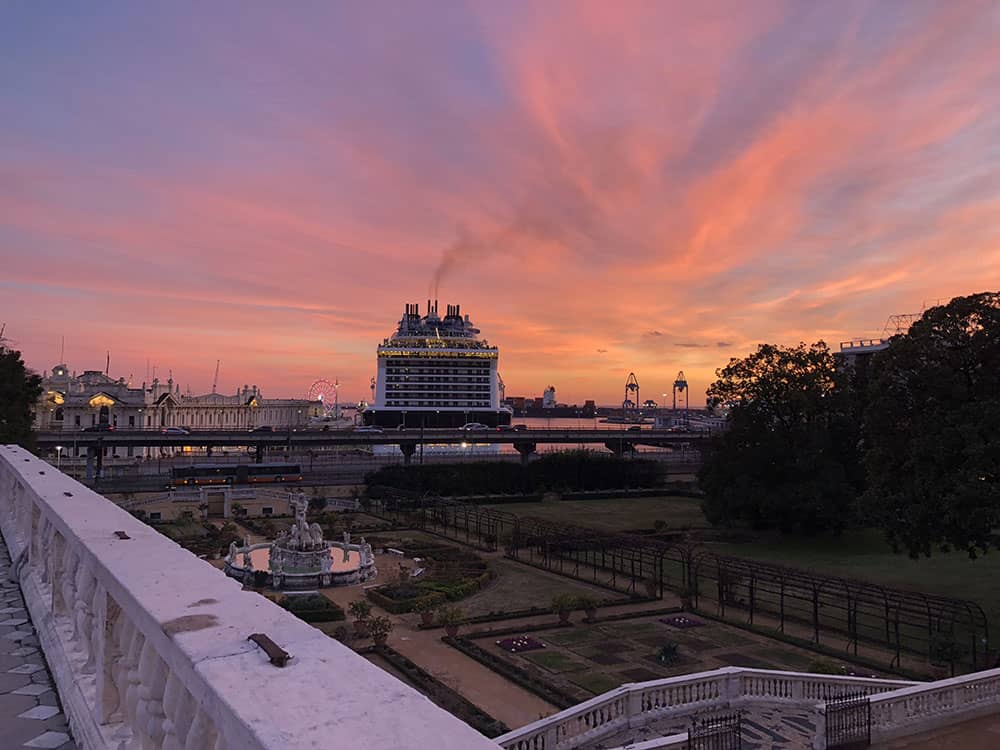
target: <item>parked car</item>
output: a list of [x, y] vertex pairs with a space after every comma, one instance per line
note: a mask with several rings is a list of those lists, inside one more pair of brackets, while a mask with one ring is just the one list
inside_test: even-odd
[[514, 427], [511, 425], [509, 425], [502, 424], [497, 426], [497, 430], [506, 432], [509, 431], [513, 431]]
[[383, 428], [376, 425], [365, 425], [354, 428], [354, 432], [363, 433], [375, 433], [380, 434], [384, 432]]
[[273, 426], [263, 425], [257, 427], [250, 430], [250, 432], [259, 433], [270, 433], [275, 431]]
[[627, 428], [628, 433], [629, 432], [641, 432], [641, 426], [637, 425], [634, 425]]
[[189, 428], [181, 426], [170, 426], [162, 429], [161, 432], [164, 434], [182, 434], [186, 435], [191, 433]]
[[489, 427], [484, 424], [476, 422], [471, 422], [463, 425], [461, 428], [464, 431], [488, 431]]
[[114, 426], [109, 423], [97, 423], [97, 424], [84, 428], [84, 432], [107, 432], [114, 431]]
[[530, 428], [525, 424], [516, 424], [514, 425], [513, 426], [513, 430], [516, 431], [526, 431]]

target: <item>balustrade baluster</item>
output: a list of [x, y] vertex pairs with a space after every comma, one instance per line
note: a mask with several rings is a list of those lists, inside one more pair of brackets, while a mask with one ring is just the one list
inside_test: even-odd
[[166, 665], [156, 652], [151, 643], [147, 639], [141, 652], [139, 670], [140, 683], [139, 688], [139, 701], [136, 712], [139, 729], [152, 741], [154, 747], [160, 748], [164, 741], [166, 717], [163, 706], [163, 699], [167, 682], [168, 672]]
[[94, 655], [91, 645], [91, 638], [93, 623], [93, 615], [92, 604], [96, 582], [91, 568], [82, 562], [78, 565], [74, 584], [75, 596], [73, 607], [73, 638], [75, 642], [74, 650], [82, 654], [85, 661], [83, 668], [84, 673], [89, 674], [93, 672], [94, 666]]
[[164, 738], [162, 750], [182, 750], [194, 711], [194, 701], [179, 678], [171, 671], [168, 678], [163, 699], [163, 711], [167, 718], [164, 724]]
[[56, 531], [53, 538], [53, 543], [50, 551], [51, 585], [51, 609], [54, 616], [58, 615], [64, 608], [62, 596], [62, 580], [64, 573], [64, 549], [66, 543], [62, 535]]
[[133, 731], [137, 726], [137, 708], [140, 698], [140, 658], [145, 642], [145, 636], [133, 625], [129, 630], [130, 637], [124, 661], [125, 670], [124, 695], [124, 704], [125, 722]]
[[196, 712], [186, 739], [185, 746], [185, 750], [203, 750], [207, 748], [214, 748], [217, 737], [215, 728], [207, 715], [199, 708]]

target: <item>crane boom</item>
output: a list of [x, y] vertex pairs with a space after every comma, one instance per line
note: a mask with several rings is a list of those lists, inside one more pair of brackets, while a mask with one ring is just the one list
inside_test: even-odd
[[214, 377], [212, 387], [212, 394], [216, 393], [219, 373], [219, 368], [221, 360], [217, 359], [217, 363]]

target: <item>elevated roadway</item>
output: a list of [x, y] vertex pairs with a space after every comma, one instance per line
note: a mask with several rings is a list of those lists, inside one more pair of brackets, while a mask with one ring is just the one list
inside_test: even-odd
[[39, 431], [37, 442], [40, 449], [52, 450], [59, 446], [72, 445], [91, 448], [104, 447], [239, 447], [310, 448], [328, 446], [369, 447], [379, 445], [411, 445], [472, 442], [478, 444], [604, 444], [614, 451], [613, 445], [645, 445], [649, 446], [696, 445], [705, 441], [708, 436], [706, 432], [676, 432], [665, 430], [553, 429], [469, 431], [458, 429], [412, 430], [403, 431], [389, 430], [380, 433], [361, 431], [317, 431], [313, 430], [261, 432], [211, 430], [193, 431], [188, 434], [164, 433], [158, 430], [119, 430], [104, 432], [76, 431]]
[[37, 444], [42, 451], [53, 451], [58, 447], [86, 448], [88, 457], [86, 475], [87, 480], [102, 476], [105, 451], [121, 448], [205, 448], [210, 456], [213, 448], [244, 447], [253, 452], [255, 462], [262, 462], [268, 450], [296, 451], [338, 446], [361, 449], [379, 446], [398, 446], [407, 465], [421, 445], [472, 443], [490, 445], [511, 445], [526, 463], [539, 444], [558, 445], [601, 445], [617, 455], [632, 452], [637, 446], [678, 447], [700, 450], [710, 435], [706, 432], [678, 432], [667, 430], [563, 429], [500, 430], [473, 431], [460, 429], [390, 430], [381, 433], [358, 430], [319, 431], [311, 430], [291, 430], [268, 432], [237, 430], [202, 430], [183, 434], [162, 432], [157, 430], [71, 431], [47, 431], [38, 433]]

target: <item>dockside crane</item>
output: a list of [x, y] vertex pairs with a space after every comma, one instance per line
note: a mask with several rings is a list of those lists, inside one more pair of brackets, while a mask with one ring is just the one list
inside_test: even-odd
[[217, 391], [217, 386], [219, 374], [219, 369], [221, 361], [220, 359], [217, 359], [217, 363], [213, 380], [212, 388], [212, 392], [214, 395]]

